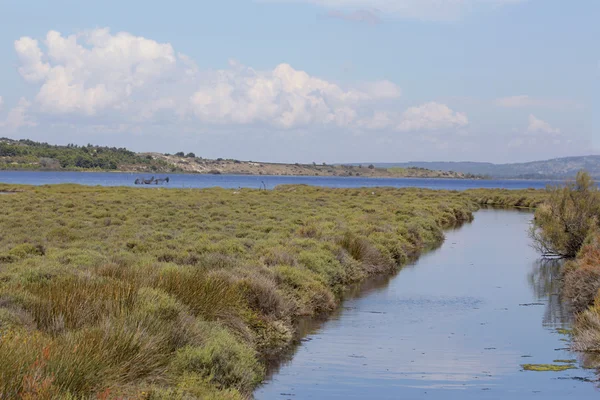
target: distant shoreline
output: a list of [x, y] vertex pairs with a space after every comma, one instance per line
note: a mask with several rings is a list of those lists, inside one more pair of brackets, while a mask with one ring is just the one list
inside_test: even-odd
[[311, 175], [306, 174], [302, 175], [288, 174], [268, 174], [236, 173], [217, 173], [186, 171], [167, 172], [159, 171], [140, 171], [118, 170], [99, 170], [61, 169], [57, 170], [53, 169], [17, 168], [19, 169], [0, 169], [0, 173], [5, 172], [28, 172], [51, 173], [67, 173], [71, 172], [84, 173], [101, 173], [124, 174], [129, 174], [137, 176], [149, 176], [153, 175], [160, 176], [183, 175], [196, 176], [244, 176], [267, 177], [300, 177], [323, 178], [332, 178], [381, 179], [432, 179], [455, 180], [492, 180], [496, 178], [480, 177], [437, 176], [425, 176], [375, 175], [371, 176], [359, 175], [361, 176], [319, 174]]
[[517, 164], [497, 164], [472, 162], [344, 163], [331, 164], [314, 162], [304, 163], [267, 162], [226, 158], [208, 159], [191, 152], [178, 152], [174, 154], [155, 152], [136, 153], [128, 149], [93, 145], [80, 146], [71, 144], [64, 146], [37, 142], [25, 139], [17, 140], [0, 137], [0, 171], [79, 172], [115, 172], [144, 175], [173, 174], [177, 173], [211, 175], [267, 176], [332, 177], [403, 178], [474, 180], [485, 180], [494, 179], [528, 181], [562, 181], [573, 178], [579, 170], [584, 169], [593, 177], [600, 178], [600, 156], [571, 157]]
[[479, 181], [501, 181], [544, 182], [555, 182], [560, 183], [573, 178], [528, 178], [488, 177], [470, 178], [448, 177], [437, 177], [397, 176], [356, 176], [334, 175], [293, 175], [289, 174], [273, 175], [248, 174], [240, 173], [230, 173], [212, 174], [208, 173], [179, 171], [177, 172], [151, 172], [129, 171], [101, 170], [64, 170], [32, 169], [0, 169], [0, 174], [3, 172], [27, 172], [50, 173], [67, 173], [71, 172], [95, 174], [100, 173], [123, 174], [128, 174], [139, 177], [148, 177], [152, 175], [161, 176], [175, 176], [179, 175], [194, 176], [219, 176], [228, 177], [226, 176], [262, 177], [266, 178], [273, 177], [323, 178], [342, 178], [365, 179], [376, 179], [380, 180], [387, 179], [415, 179], [438, 180], [453, 180], [462, 181], [466, 180]]

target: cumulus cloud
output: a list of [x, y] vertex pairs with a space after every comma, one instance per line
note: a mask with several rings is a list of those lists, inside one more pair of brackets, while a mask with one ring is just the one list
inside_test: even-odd
[[[374, 9], [393, 17], [402, 18], [443, 21], [452, 20], [459, 18], [464, 14], [474, 9], [484, 7], [490, 8], [509, 4], [513, 4], [522, 2], [527, 0], [264, 0], [262, 1], [281, 2], [308, 3], [315, 4], [330, 9], [339, 16], [344, 16], [346, 17], [354, 15], [361, 10], [370, 10]], [[340, 10], [345, 10], [348, 12], [338, 11]]]
[[112, 35], [108, 29], [98, 29], [66, 37], [55, 31], [49, 31], [44, 42], [46, 51], [42, 51], [37, 40], [27, 37], [21, 38], [15, 42], [15, 47], [20, 63], [19, 72], [27, 82], [41, 82], [41, 87], [35, 100], [43, 110], [56, 113], [81, 113], [92, 115], [108, 108], [125, 108], [132, 103], [136, 95], [144, 95], [144, 91], [151, 91], [154, 84], [175, 75], [176, 56], [170, 44], [162, 44], [124, 32]]
[[31, 103], [24, 98], [21, 98], [16, 106], [9, 111], [7, 116], [5, 120], [0, 122], [0, 127], [7, 128], [11, 130], [15, 130], [22, 127], [33, 127], [38, 125], [33, 118], [26, 113], [31, 105]]
[[380, 81], [372, 82], [363, 84], [361, 88], [364, 91], [373, 99], [393, 99], [401, 97], [401, 89], [397, 85], [392, 82], [385, 80]]
[[287, 64], [282, 64], [270, 71], [256, 71], [247, 67], [233, 64], [231, 69], [218, 71], [212, 80], [207, 82], [190, 97], [193, 111], [198, 118], [206, 122], [243, 124], [254, 123], [267, 123], [286, 128], [315, 124], [334, 124], [342, 126], [349, 124], [363, 111], [363, 107], [377, 100], [398, 96], [401, 91], [390, 82], [377, 82], [365, 85], [366, 91], [357, 88], [343, 89], [339, 85], [311, 76], [303, 71], [299, 71]]
[[331, 18], [339, 19], [347, 21], [356, 22], [360, 22], [375, 25], [380, 23], [381, 19], [377, 13], [373, 10], [360, 9], [353, 11], [347, 12], [340, 10], [333, 10], [329, 11], [327, 15]]
[[193, 94], [191, 101], [194, 112], [198, 118], [207, 122], [244, 124], [257, 122], [274, 124], [279, 127], [288, 128], [313, 124], [331, 124], [345, 126], [349, 124], [378, 100], [400, 97], [400, 89], [393, 83], [386, 81], [368, 83], [359, 88], [344, 89], [338, 85], [312, 76], [303, 71], [299, 71], [287, 64], [281, 64], [271, 71], [256, 71], [250, 68], [234, 64], [231, 69], [220, 71], [216, 74], [215, 79]]
[[36, 82], [42, 80], [47, 75], [50, 70], [50, 65], [47, 63], [42, 61], [44, 55], [38, 45], [38, 41], [27, 36], [15, 41], [15, 49], [21, 65], [19, 68], [19, 72], [24, 79], [30, 82]]
[[533, 107], [546, 108], [571, 108], [578, 107], [578, 105], [572, 101], [568, 100], [547, 98], [534, 97], [526, 95], [518, 95], [495, 99], [495, 104], [500, 107], [509, 108], [529, 108]]
[[389, 81], [366, 82], [349, 87], [315, 77], [284, 63], [271, 70], [258, 71], [231, 61], [229, 68], [216, 71], [202, 70], [187, 56], [176, 53], [171, 45], [123, 32], [113, 34], [107, 29], [98, 29], [68, 36], [52, 31], [48, 32], [42, 46], [37, 40], [25, 36], [14, 43], [20, 61], [19, 72], [26, 81], [40, 85], [35, 101], [37, 111], [51, 115], [97, 117], [109, 115], [114, 118], [139, 121], [148, 121], [161, 114], [183, 119], [193, 118], [209, 124], [265, 124], [283, 128], [293, 128], [315, 124], [345, 126], [378, 111], [379, 102], [397, 98], [401, 95], [400, 87]]
[[451, 109], [446, 105], [435, 102], [430, 102], [419, 106], [409, 108], [402, 114], [397, 129], [404, 132], [411, 131], [430, 131], [461, 128], [467, 126], [469, 122], [468, 118], [464, 113], [456, 112]]
[[14, 43], [20, 61], [19, 72], [26, 81], [40, 87], [32, 104], [24, 99], [11, 111], [4, 125], [16, 128], [35, 124], [34, 115], [38, 120], [49, 114], [54, 120], [70, 124], [74, 121], [88, 121], [88, 125], [139, 126], [166, 118], [192, 123], [199, 122], [206, 125], [245, 125], [270, 126], [280, 129], [293, 129], [305, 127], [336, 127], [373, 130], [389, 129], [398, 132], [410, 132], [456, 130], [469, 124], [466, 114], [454, 111], [444, 104], [431, 102], [399, 112], [394, 101], [401, 96], [401, 90], [395, 83], [385, 80], [359, 83], [349, 87], [323, 79], [283, 63], [270, 70], [256, 70], [233, 61], [224, 70], [202, 70], [189, 57], [176, 53], [172, 45], [122, 32], [113, 34], [107, 29], [98, 29], [67, 36], [51, 30], [42, 43], [25, 36]]
[[561, 130], [557, 128], [552, 127], [549, 123], [537, 118], [533, 115], [529, 115], [529, 122], [527, 130], [527, 133], [534, 134], [538, 134], [559, 135], [561, 134]]

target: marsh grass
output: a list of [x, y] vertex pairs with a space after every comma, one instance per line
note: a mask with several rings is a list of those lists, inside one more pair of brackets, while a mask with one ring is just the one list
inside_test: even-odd
[[417, 189], [332, 189], [285, 185], [272, 191], [210, 189], [196, 190], [81, 187], [74, 185], [32, 187], [0, 184], [0, 191], [16, 192], [0, 200], [0, 399], [37, 398], [246, 399], [264, 374], [263, 360], [276, 354], [292, 342], [294, 322], [303, 316], [314, 316], [332, 311], [338, 305], [345, 288], [372, 275], [391, 273], [426, 249], [442, 243], [444, 229], [471, 220], [478, 203], [534, 204], [520, 199], [529, 193], [432, 191]]
[[107, 316], [118, 316], [133, 306], [136, 299], [135, 288], [125, 282], [86, 276], [63, 276], [45, 281], [30, 283], [24, 286], [25, 290], [35, 296], [35, 300], [25, 305], [25, 309], [32, 315], [39, 329], [48, 332], [59, 333], [65, 330], [72, 330], [81, 328], [87, 325], [93, 325]]

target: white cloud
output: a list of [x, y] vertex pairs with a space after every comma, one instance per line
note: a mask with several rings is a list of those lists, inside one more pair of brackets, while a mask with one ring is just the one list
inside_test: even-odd
[[558, 109], [563, 108], [575, 108], [580, 106], [574, 102], [569, 100], [548, 98], [533, 97], [526, 95], [518, 95], [495, 99], [495, 104], [500, 107], [509, 108], [529, 108], [533, 107]]
[[469, 122], [467, 116], [463, 113], [453, 111], [447, 105], [434, 102], [430, 102], [420, 106], [407, 109], [401, 116], [397, 129], [404, 132], [411, 131], [429, 131], [461, 128], [467, 126]]
[[234, 63], [231, 69], [218, 71], [213, 80], [207, 82], [191, 96], [192, 109], [197, 117], [206, 122], [243, 124], [254, 123], [266, 123], [285, 128], [307, 125], [315, 123], [345, 125], [353, 121], [360, 110], [362, 104], [389, 97], [392, 89], [389, 83], [375, 83], [369, 86], [371, 90], [365, 91], [357, 89], [343, 89], [338, 85], [310, 76], [305, 72], [296, 70], [288, 64], [281, 64], [271, 71], [257, 71]]
[[552, 127], [549, 123], [537, 118], [533, 115], [529, 115], [529, 124], [527, 129], [527, 133], [532, 134], [538, 134], [559, 135], [561, 134], [561, 130], [557, 128]]
[[380, 81], [372, 82], [361, 85], [363, 89], [372, 99], [390, 99], [399, 98], [401, 95], [401, 89], [397, 85], [392, 82], [385, 80]]
[[0, 111], [2, 110], [4, 103], [2, 96], [0, 96]]
[[381, 130], [391, 128], [394, 124], [394, 120], [397, 120], [397, 115], [388, 112], [382, 111], [376, 111], [372, 116], [361, 119], [358, 123], [358, 127], [365, 128], [371, 130]]
[[26, 81], [35, 82], [42, 80], [48, 73], [50, 69], [50, 65], [42, 61], [44, 56], [38, 44], [38, 41], [28, 37], [23, 37], [15, 42], [14, 45], [21, 65], [19, 68], [19, 72]]
[[15, 41], [15, 49], [20, 61], [19, 73], [29, 82], [43, 82], [35, 100], [43, 110], [55, 113], [81, 113], [93, 115], [107, 108], [125, 108], [132, 103], [136, 94], [140, 94], [157, 82], [168, 77], [169, 73], [174, 73], [173, 69], [176, 63], [176, 57], [171, 46], [122, 32], [111, 36], [109, 29], [98, 29], [65, 37], [55, 31], [48, 32], [45, 42], [46, 52], [42, 51], [37, 41], [27, 36]]
[[21, 127], [32, 127], [37, 126], [37, 124], [32, 117], [27, 114], [28, 109], [32, 104], [24, 98], [21, 98], [16, 106], [9, 111], [7, 116], [4, 121], [0, 122], [0, 127], [7, 128], [11, 130], [15, 130]]
[[374, 82], [363, 85], [364, 89], [355, 88], [343, 89], [338, 85], [309, 75], [305, 72], [296, 70], [288, 64], [281, 64], [271, 71], [257, 71], [234, 63], [231, 69], [218, 72], [212, 82], [195, 92], [191, 98], [192, 107], [197, 117], [206, 122], [243, 124], [259, 122], [272, 124], [279, 127], [288, 128], [313, 124], [335, 124], [341, 126], [349, 125], [363, 111], [363, 107], [378, 100], [399, 97], [400, 89], [389, 81]]
[[[264, 0], [262, 1], [296, 3], [308, 3], [315, 4], [330, 9], [347, 19], [356, 12], [364, 10], [376, 10], [394, 17], [401, 18], [444, 21], [457, 19], [466, 13], [480, 7], [486, 7], [490, 8], [510, 4], [520, 3], [527, 0]], [[348, 14], [338, 10], [349, 10]]]
[[107, 29], [98, 29], [64, 37], [56, 31], [47, 32], [44, 51], [36, 40], [26, 37], [16, 40], [15, 46], [20, 62], [19, 71], [26, 81], [41, 85], [34, 101], [38, 112], [55, 115], [121, 119], [125, 123], [150, 121], [158, 115], [184, 119], [194, 118], [208, 124], [265, 124], [283, 128], [292, 128], [316, 124], [346, 126], [377, 111], [380, 101], [398, 98], [402, 92], [394, 83], [383, 80], [347, 87], [312, 76], [285, 63], [267, 71], [260, 71], [232, 62], [228, 69], [215, 71], [201, 70], [189, 57], [176, 53], [172, 46], [124, 32], [113, 34]]

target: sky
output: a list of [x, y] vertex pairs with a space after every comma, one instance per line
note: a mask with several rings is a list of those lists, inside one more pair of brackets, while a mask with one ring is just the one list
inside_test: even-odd
[[284, 162], [329, 162], [482, 161], [505, 163], [600, 153], [600, 23], [600, 3], [596, 0], [295, 0], [145, 1], [0, 0], [0, 137], [27, 138], [57, 144], [94, 144], [124, 147], [137, 151], [192, 152], [201, 157]]

